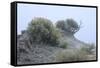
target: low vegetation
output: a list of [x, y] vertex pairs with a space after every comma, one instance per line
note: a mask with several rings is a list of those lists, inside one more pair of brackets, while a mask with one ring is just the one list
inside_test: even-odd
[[96, 52], [95, 53], [96, 49], [95, 44], [91, 43], [92, 44], [88, 44], [85, 46], [81, 47], [81, 50], [85, 51], [89, 54], [95, 54]]
[[76, 61], [81, 61], [92, 60], [96, 60], [96, 54], [93, 53], [95, 52], [91, 50], [95, 49], [95, 47], [92, 43], [92, 45], [89, 44], [89, 45], [82, 47], [79, 49], [67, 49], [59, 51], [55, 53], [55, 58], [57, 62], [63, 62]]

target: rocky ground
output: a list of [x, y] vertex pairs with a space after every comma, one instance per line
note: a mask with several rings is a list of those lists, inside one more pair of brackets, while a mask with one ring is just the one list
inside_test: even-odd
[[[21, 65], [19, 64], [33, 64], [46, 63], [61, 62], [59, 61], [58, 61], [55, 59], [56, 57], [54, 54], [57, 52], [64, 50], [66, 50], [60, 47], [54, 46], [50, 46], [49, 44], [45, 44], [41, 43], [39, 44], [31, 43], [29, 40], [29, 38], [27, 32], [25, 33], [25, 32], [21, 34], [23, 35], [19, 35], [17, 41], [17, 62], [18, 60], [17, 64]], [[68, 35], [66, 37], [66, 35], [64, 32], [65, 36], [64, 34], [62, 39], [66, 41], [67, 41], [69, 46], [68, 45], [69, 50], [74, 49], [78, 49], [82, 46], [85, 46], [85, 43], [81, 42], [81, 41], [76, 39], [74, 36], [66, 34]], [[91, 57], [93, 57], [92, 55]]]

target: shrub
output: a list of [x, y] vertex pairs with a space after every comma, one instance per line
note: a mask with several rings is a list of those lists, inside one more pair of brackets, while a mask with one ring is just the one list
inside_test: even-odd
[[59, 41], [58, 42], [59, 35], [60, 37], [60, 32], [55, 28], [50, 20], [43, 18], [39, 18], [41, 17], [37, 18], [34, 18], [30, 23], [28, 27], [28, 31], [30, 35], [31, 38], [32, 36], [32, 40], [34, 43], [38, 43], [42, 42], [46, 44], [57, 45]]
[[77, 32], [78, 30], [79, 32], [80, 27], [75, 20], [71, 19], [67, 19], [64, 21], [65, 20], [61, 20], [57, 21], [56, 26], [58, 28], [65, 31], [66, 32], [72, 33], [73, 34]]

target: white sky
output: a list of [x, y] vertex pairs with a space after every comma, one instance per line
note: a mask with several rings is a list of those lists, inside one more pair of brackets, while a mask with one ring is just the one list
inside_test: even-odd
[[23, 29], [24, 31], [27, 27], [29, 22], [35, 17], [43, 17], [49, 19], [53, 22], [55, 23], [56, 21], [60, 20], [64, 20], [68, 18], [72, 18], [79, 23], [80, 23], [81, 20], [82, 22], [82, 27], [75, 35], [75, 37], [82, 41], [89, 43], [96, 43], [96, 8], [81, 7], [77, 7], [71, 6], [73, 7], [69, 6], [58, 6], [46, 5], [26, 4], [20, 4], [19, 2], [17, 10], [18, 17], [17, 15], [18, 22], [16, 23], [18, 23], [17, 26], [18, 34], [20, 34]]

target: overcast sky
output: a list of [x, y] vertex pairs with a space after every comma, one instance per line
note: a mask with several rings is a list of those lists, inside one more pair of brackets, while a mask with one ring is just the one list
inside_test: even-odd
[[34, 4], [36, 5], [32, 4], [20, 4], [19, 2], [17, 9], [17, 15], [18, 13], [17, 18], [18, 21], [17, 24], [18, 22], [17, 26], [18, 34], [20, 34], [22, 30], [25, 30], [32, 19], [34, 19], [34, 17], [43, 17], [49, 19], [54, 23], [59, 20], [64, 20], [68, 18], [72, 18], [79, 24], [81, 20], [82, 23], [81, 28], [75, 35], [75, 37], [82, 41], [89, 43], [95, 43], [96, 41], [96, 8], [92, 8], [80, 7], [64, 6], [56, 6], [48, 5], [50, 6], [46, 5], [38, 5]]

